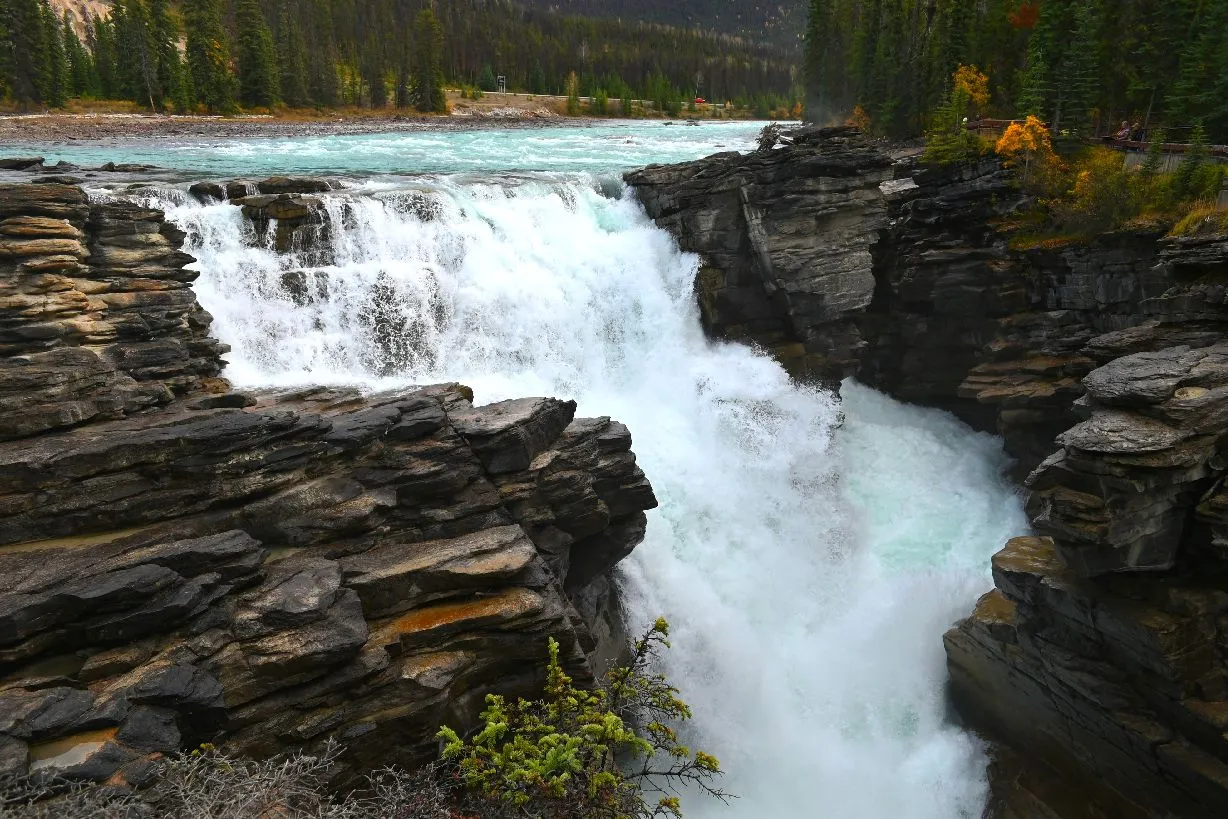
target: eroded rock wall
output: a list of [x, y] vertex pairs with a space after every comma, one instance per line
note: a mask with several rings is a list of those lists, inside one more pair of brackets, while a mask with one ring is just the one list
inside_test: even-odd
[[1147, 301], [1163, 294], [1172, 282], [1158, 268], [1157, 234], [1122, 234], [1051, 250], [1014, 251], [998, 225], [1012, 214], [1022, 200], [1009, 175], [994, 161], [970, 168], [936, 169], [921, 167], [914, 152], [891, 153], [849, 128], [798, 131], [791, 145], [749, 155], [723, 154], [684, 165], [650, 167], [627, 175], [650, 216], [702, 259], [695, 285], [705, 327], [714, 336], [747, 340], [771, 351], [794, 376], [833, 382], [851, 376], [905, 400], [950, 410], [978, 428], [1001, 433], [1023, 476], [1052, 451], [1053, 437], [1076, 421], [1069, 405], [1083, 393], [1079, 380], [1101, 362], [1086, 346], [1095, 336], [1148, 322]]
[[758, 341], [797, 376], [833, 380], [852, 375], [903, 400], [950, 409], [978, 427], [1001, 432], [1026, 491], [1034, 532], [1012, 540], [993, 560], [994, 589], [945, 638], [955, 710], [994, 742], [990, 815], [1002, 819], [1210, 818], [1228, 816], [1228, 488], [1228, 237], [1212, 233], [1171, 240], [1146, 232], [1119, 233], [1052, 248], [1013, 250], [1000, 226], [1020, 197], [997, 164], [946, 170], [925, 169], [907, 156], [894, 162], [846, 128], [802, 131], [789, 146], [748, 156], [723, 155], [687, 165], [628, 174], [651, 216], [702, 257], [696, 293], [709, 333]]
[[530, 693], [538, 682], [548, 636], [558, 640], [571, 674], [591, 680], [593, 659], [613, 652], [619, 624], [609, 571], [641, 541], [655, 497], [632, 452], [630, 431], [608, 418], [576, 419], [574, 403], [538, 397], [475, 408], [465, 386], [439, 385], [371, 395], [327, 389], [238, 393], [220, 379], [222, 346], [207, 336], [209, 318], [194, 300], [177, 231], [159, 213], [123, 204], [90, 204], [74, 186], [0, 186], [0, 281], [4, 302], [0, 394], [0, 775], [32, 772], [140, 781], [151, 756], [210, 741], [241, 754], [262, 756], [336, 739], [347, 747], [347, 771], [430, 758], [439, 724], [469, 725], [487, 692]]

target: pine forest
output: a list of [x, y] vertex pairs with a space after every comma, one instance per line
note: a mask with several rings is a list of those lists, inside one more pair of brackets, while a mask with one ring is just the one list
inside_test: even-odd
[[0, 0], [0, 90], [14, 105], [60, 107], [70, 98], [125, 99], [155, 110], [226, 112], [274, 107], [393, 106], [440, 112], [446, 104], [443, 86], [495, 91], [496, 76], [503, 75], [509, 91], [628, 100], [647, 100], [675, 113], [682, 103], [697, 96], [769, 113], [801, 99], [799, 59], [780, 47], [734, 36], [651, 23], [591, 18], [520, 6], [503, 0], [183, 0], [112, 0], [109, 14], [82, 21], [57, 16], [48, 0]]
[[983, 114], [1010, 119], [1034, 113], [1059, 134], [1102, 135], [1118, 132], [1123, 121], [1146, 132], [1163, 125], [1172, 138], [1186, 138], [1200, 123], [1215, 142], [1228, 141], [1228, 0], [811, 0], [806, 35], [806, 81], [810, 116], [818, 121], [842, 119], [857, 107], [860, 121], [889, 136], [912, 136], [926, 129], [927, 118], [947, 96], [952, 76], [959, 66], [974, 66], [987, 76], [989, 96]]

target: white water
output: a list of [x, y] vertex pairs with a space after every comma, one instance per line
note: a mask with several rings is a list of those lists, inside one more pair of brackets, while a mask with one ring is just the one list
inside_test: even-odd
[[[164, 200], [171, 218], [189, 231], [189, 250], [201, 260], [197, 295], [216, 318], [215, 334], [233, 346], [227, 375], [239, 385], [463, 381], [473, 387], [480, 403], [529, 394], [576, 398], [584, 415], [611, 415], [631, 426], [639, 459], [661, 499], [644, 543], [624, 566], [624, 590], [640, 621], [664, 614], [676, 627], [668, 670], [696, 711], [697, 744], [721, 757], [737, 799], [730, 808], [692, 798], [688, 817], [821, 817], [825, 819], [950, 819], [979, 817], [985, 799], [984, 760], [976, 741], [944, 720], [942, 632], [988, 587], [988, 557], [1026, 525], [1015, 497], [998, 476], [1003, 461], [997, 443], [940, 414], [902, 406], [850, 382], [842, 399], [793, 385], [775, 362], [740, 345], [711, 343], [701, 333], [692, 288], [696, 258], [681, 254], [630, 198], [606, 199], [583, 177], [542, 177], [477, 184], [444, 178], [375, 182], [329, 199], [337, 263], [308, 273], [327, 298], [297, 306], [281, 287], [281, 274], [302, 262], [249, 247], [238, 208]], [[380, 343], [390, 327], [413, 343]]]

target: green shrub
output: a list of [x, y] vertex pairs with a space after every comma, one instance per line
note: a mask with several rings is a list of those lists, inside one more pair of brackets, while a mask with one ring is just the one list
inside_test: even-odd
[[967, 117], [984, 106], [988, 99], [987, 78], [975, 68], [961, 65], [953, 75], [950, 89], [945, 99], [931, 114], [928, 128], [925, 133], [925, 161], [941, 165], [970, 163], [978, 160], [984, 151], [980, 138], [967, 129]]
[[1131, 186], [1131, 173], [1125, 169], [1123, 154], [1104, 148], [1092, 148], [1076, 164], [1073, 185], [1067, 195], [1051, 203], [1051, 211], [1061, 226], [1093, 231], [1106, 230], [1117, 226], [1136, 214], [1137, 209]]
[[444, 743], [443, 760], [455, 765], [462, 786], [485, 803], [502, 806], [509, 814], [556, 819], [639, 819], [656, 816], [682, 816], [676, 788], [689, 785], [724, 801], [729, 796], [711, 784], [721, 772], [716, 758], [683, 746], [673, 725], [691, 718], [690, 709], [664, 677], [650, 670], [662, 647], [667, 647], [668, 623], [659, 619], [635, 645], [631, 663], [610, 673], [605, 687], [590, 691], [575, 687], [560, 665], [558, 642], [550, 639], [546, 686], [541, 700], [509, 702], [499, 695], [488, 695], [480, 729], [467, 739], [445, 726], [437, 736]]

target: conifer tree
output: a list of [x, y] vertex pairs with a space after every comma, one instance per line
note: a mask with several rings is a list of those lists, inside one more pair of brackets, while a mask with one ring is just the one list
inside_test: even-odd
[[413, 103], [420, 112], [447, 113], [447, 108], [442, 65], [444, 42], [442, 27], [432, 8], [428, 6], [419, 11], [415, 21], [415, 62]]
[[66, 51], [61, 33], [60, 21], [47, 0], [43, 0], [40, 6], [40, 25], [42, 29], [41, 39], [46, 50], [42, 57], [45, 67], [43, 71], [45, 85], [41, 93], [43, 102], [53, 107], [63, 107], [67, 100], [71, 81], [71, 75]]
[[94, 59], [95, 73], [98, 77], [100, 96], [107, 99], [121, 98], [120, 89], [122, 85], [119, 72], [114, 26], [112, 21], [94, 17], [90, 29], [90, 44]]
[[112, 10], [112, 20], [115, 27], [118, 53], [125, 57], [119, 61], [123, 71], [126, 96], [131, 100], [156, 110], [161, 107], [162, 89], [159, 81], [156, 50], [152, 37], [145, 7], [141, 0], [115, 0]]
[[192, 108], [185, 67], [177, 45], [180, 35], [178, 27], [171, 16], [168, 0], [148, 0], [147, 18], [158, 87], [162, 95], [158, 102], [162, 109], [172, 105], [177, 111], [184, 112]]
[[249, 107], [271, 107], [279, 101], [279, 73], [276, 60], [276, 50], [270, 29], [260, 8], [260, 0], [234, 0], [235, 24], [237, 31], [237, 44], [239, 95], [242, 104]]
[[63, 17], [62, 26], [62, 38], [69, 68], [69, 92], [76, 97], [97, 95], [97, 82], [93, 74], [93, 66], [90, 56], [73, 27], [70, 15], [66, 12]]
[[540, 61], [537, 61], [534, 65], [529, 77], [529, 89], [532, 94], [543, 94], [548, 93], [548, 87], [545, 72]]
[[280, 69], [280, 84], [283, 102], [292, 107], [304, 107], [310, 104], [307, 82], [308, 71], [304, 54], [306, 48], [301, 28], [296, 15], [292, 10], [289, 0], [282, 0], [279, 16], [277, 47], [278, 64]]
[[331, 6], [329, 0], [312, 0], [306, 22], [310, 25], [310, 34], [306, 35], [309, 45], [307, 52], [308, 94], [317, 108], [336, 105], [339, 98], [338, 61], [336, 41], [332, 24]]
[[810, 0], [805, 43], [806, 118], [813, 122], [824, 122], [832, 113], [828, 96], [828, 88], [830, 84], [832, 41], [832, 0]]
[[9, 98], [12, 94], [11, 86], [12, 64], [12, 37], [9, 30], [11, 12], [10, 7], [11, 0], [3, 0], [0, 4], [0, 97]]
[[230, 113], [235, 110], [235, 88], [229, 65], [230, 61], [228, 43], [221, 19], [220, 0], [184, 0], [184, 20], [187, 39], [187, 54], [188, 70], [191, 78], [195, 101], [211, 112]]
[[369, 103], [372, 108], [381, 109], [387, 106], [388, 96], [386, 80], [386, 65], [384, 52], [379, 42], [373, 34], [368, 39], [362, 55], [362, 80], [367, 89]]
[[0, 45], [3, 49], [3, 62], [5, 67], [9, 92], [16, 101], [23, 106], [45, 101], [44, 95], [49, 91], [52, 71], [47, 44], [44, 39], [43, 9], [47, 7], [45, 0], [6, 0], [0, 8], [0, 14], [7, 37]]
[[1073, 12], [1074, 31], [1058, 71], [1059, 95], [1058, 107], [1054, 113], [1052, 123], [1055, 130], [1077, 136], [1089, 135], [1091, 114], [1094, 103], [1097, 71], [1095, 37], [1098, 22], [1092, 0], [1078, 0]]
[[498, 90], [497, 79], [495, 74], [490, 64], [484, 64], [477, 83], [479, 88], [485, 92], [493, 92]]

